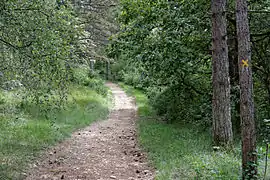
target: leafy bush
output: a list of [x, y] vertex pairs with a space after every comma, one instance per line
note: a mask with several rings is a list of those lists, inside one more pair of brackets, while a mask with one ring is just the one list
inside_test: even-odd
[[93, 72], [93, 73], [89, 71], [89, 70], [86, 66], [82, 66], [74, 69], [73, 77], [73, 81], [78, 84], [85, 86], [87, 86], [93, 90], [94, 90], [99, 94], [106, 96], [108, 91], [108, 88], [104, 86], [104, 80], [103, 80], [99, 77], [98, 72]]
[[135, 87], [139, 87], [138, 86], [140, 87], [140, 74], [139, 76], [138, 72], [134, 71], [136, 72], [124, 73], [123, 78], [124, 78], [124, 82], [129, 85], [131, 85]]
[[88, 73], [89, 75], [89, 69], [86, 68], [88, 67], [81, 66], [83, 67], [78, 67], [73, 69], [73, 81], [78, 84], [83, 85], [87, 84], [87, 83], [89, 80]]
[[111, 73], [113, 80], [118, 81], [123, 81], [124, 79], [124, 70], [125, 66], [124, 61], [120, 61], [116, 63], [113, 63], [111, 66]]
[[[155, 179], [159, 180], [180, 179], [207, 179], [236, 180], [240, 178], [241, 174], [240, 167], [241, 163], [240, 147], [237, 143], [237, 147], [233, 151], [227, 152], [222, 150], [214, 151], [211, 147], [211, 137], [207, 131], [202, 132], [200, 127], [187, 124], [165, 124], [156, 119], [156, 116], [152, 110], [147, 113], [142, 109], [152, 109], [145, 94], [141, 91], [130, 87], [122, 85], [123, 88], [130, 94], [135, 96], [138, 107], [142, 107], [139, 111], [138, 131], [139, 133], [139, 142], [148, 153], [149, 158], [157, 170]], [[153, 93], [157, 90], [157, 97], [161, 94], [172, 91], [172, 89], [165, 89], [160, 92], [157, 88], [152, 88]], [[166, 100], [170, 100], [169, 96]], [[180, 120], [181, 117], [177, 118]]]
[[106, 96], [108, 92], [108, 88], [105, 86], [104, 85], [104, 81], [101, 79], [88, 79], [86, 86], [87, 86], [94, 90], [99, 94], [104, 95], [102, 96]]
[[123, 80], [126, 84], [131, 85], [136, 88], [145, 90], [149, 87], [150, 83], [150, 79], [147, 74], [142, 70], [144, 69], [138, 68], [133, 68], [135, 69], [131, 69], [128, 71], [123, 72]]
[[205, 127], [205, 128], [210, 125], [211, 115], [211, 107], [208, 101], [207, 97], [199, 96], [194, 93], [190, 91], [186, 91], [178, 85], [170, 87], [163, 87], [163, 88], [156, 86], [147, 88], [147, 96], [149, 97], [151, 106], [156, 110], [157, 114], [165, 117], [166, 121], [171, 123], [177, 121], [179, 122], [190, 123]]

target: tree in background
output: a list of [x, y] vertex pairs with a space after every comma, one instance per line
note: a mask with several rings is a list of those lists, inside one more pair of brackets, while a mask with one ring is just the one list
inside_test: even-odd
[[111, 35], [117, 32], [118, 28], [116, 21], [115, 23], [115, 18], [113, 14], [115, 14], [116, 0], [102, 0], [104, 1], [96, 0], [72, 0], [72, 4], [74, 5], [77, 18], [78, 18], [78, 26], [85, 30], [84, 31], [79, 38], [79, 46], [76, 52], [80, 58], [79, 61], [80, 64], [86, 65], [91, 68], [93, 61], [95, 61], [95, 69], [102, 74], [105, 69], [105, 62], [110, 60], [104, 55], [104, 47], [108, 44], [108, 40]]
[[211, 83], [211, 55], [209, 51], [211, 44], [211, 22], [208, 14], [204, 12], [209, 10], [209, 2], [203, 1], [198, 2], [194, 0], [190, 1], [155, 1], [147, 0], [143, 1], [121, 0], [120, 4], [118, 20], [121, 25], [119, 33], [115, 35], [111, 38], [111, 43], [108, 48], [108, 53], [109, 57], [113, 58], [118, 62], [112, 68], [112, 72], [118, 74], [126, 83], [142, 89], [146, 90], [153, 106], [156, 108], [159, 115], [164, 115], [167, 122], [179, 121], [184, 119], [189, 122], [199, 125], [209, 125], [211, 122]]
[[232, 126], [231, 119], [230, 96], [230, 89], [229, 66], [228, 53], [227, 36], [226, 13], [226, 0], [212, 0], [211, 6], [212, 12], [212, 45], [213, 50], [212, 57], [213, 61], [212, 66], [213, 95], [212, 105], [213, 119], [213, 140], [215, 145], [224, 145], [231, 144], [233, 140]]
[[255, 126], [254, 111], [253, 88], [252, 70], [251, 67], [251, 54], [250, 35], [248, 17], [248, 6], [246, 0], [236, 0], [236, 18], [237, 26], [238, 48], [238, 56], [240, 76], [240, 113], [242, 133], [242, 167], [243, 179], [257, 179], [257, 167], [256, 138]]
[[[121, 0], [119, 8], [118, 21], [120, 24], [120, 30], [116, 35], [112, 36], [110, 45], [108, 47], [108, 55], [116, 61], [112, 69], [113, 73], [117, 73], [124, 82], [138, 88], [145, 90], [155, 110], [157, 110], [158, 115], [171, 122], [191, 123], [208, 128], [212, 122], [211, 101], [212, 97], [211, 88], [211, 21], [209, 1], [204, 0], [176, 1], [155, 1], [147, 0], [143, 1], [129, 0]], [[262, 124], [262, 120], [269, 118], [270, 87], [269, 86], [270, 79], [269, 52], [270, 39], [269, 26], [270, 18], [269, 14], [270, 0], [263, 0], [249, 1], [250, 12], [249, 16], [251, 37], [253, 54], [252, 59], [252, 66], [245, 56], [243, 62], [238, 63], [238, 40], [244, 40], [237, 36], [236, 17], [234, 12], [236, 4], [234, 0], [227, 0], [227, 6], [226, 11], [228, 27], [227, 32], [228, 39], [227, 43], [229, 52], [231, 91], [231, 115], [235, 136], [237, 137], [240, 130], [240, 100], [239, 71], [243, 71], [243, 69], [253, 70], [254, 74], [254, 90], [256, 106], [256, 114], [258, 125]], [[261, 132], [261, 126], [258, 126], [257, 132]], [[221, 39], [224, 43], [226, 39]], [[246, 62], [250, 66], [246, 67]]]

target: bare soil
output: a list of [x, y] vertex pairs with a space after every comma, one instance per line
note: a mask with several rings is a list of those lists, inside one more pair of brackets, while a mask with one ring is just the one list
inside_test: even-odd
[[154, 180], [154, 170], [148, 165], [145, 153], [140, 150], [137, 144], [137, 140], [136, 125], [135, 125], [137, 109], [134, 100], [126, 95], [118, 86], [112, 83], [106, 83], [111, 88], [114, 98], [114, 106], [107, 120], [102, 121], [98, 121], [85, 128], [74, 133], [70, 138], [45, 152], [39, 160], [36, 163], [32, 164], [32, 168], [28, 174], [26, 180], [40, 180], [38, 179], [53, 180], [63, 179], [70, 180], [110, 180], [114, 179], [121, 180]]

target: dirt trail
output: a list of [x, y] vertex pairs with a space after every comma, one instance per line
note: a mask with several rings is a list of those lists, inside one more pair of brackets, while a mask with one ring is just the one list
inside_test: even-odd
[[107, 121], [99, 121], [86, 128], [74, 133], [71, 138], [59, 144], [58, 146], [48, 150], [38, 162], [32, 165], [33, 167], [26, 180], [37, 180], [41, 179], [54, 180], [62, 179], [71, 180], [110, 180], [114, 179], [121, 180], [136, 180], [140, 179], [145, 180], [152, 180], [154, 175], [153, 170], [148, 164], [142, 151], [140, 151], [137, 145], [136, 130], [135, 122], [136, 118], [136, 107], [134, 101], [123, 92], [117, 85], [110, 83], [106, 84], [111, 88], [114, 98], [114, 107], [111, 111]]

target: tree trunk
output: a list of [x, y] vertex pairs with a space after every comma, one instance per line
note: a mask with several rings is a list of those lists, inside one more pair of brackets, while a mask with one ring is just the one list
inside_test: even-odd
[[[231, 96], [234, 96], [236, 99], [231, 98], [231, 102], [232, 108], [231, 107], [232, 115], [232, 126], [234, 131], [232, 132], [239, 134], [241, 133], [241, 125], [239, 115], [240, 117], [240, 103], [237, 99], [240, 99], [240, 92], [238, 88], [239, 84], [239, 75], [238, 54], [238, 46], [237, 35], [236, 22], [235, 15], [230, 14], [230, 15], [227, 14], [228, 25], [227, 29], [228, 39], [228, 46], [229, 52], [228, 50], [229, 64], [229, 71], [231, 90]], [[227, 10], [229, 8], [228, 4], [227, 6]]]
[[266, 80], [265, 81], [265, 85], [267, 89], [268, 95], [268, 107], [267, 112], [268, 110], [268, 115], [270, 118], [270, 74], [268, 74]]
[[106, 61], [106, 80], [109, 80], [110, 76], [110, 62], [108, 61]]
[[227, 145], [232, 143], [233, 137], [231, 120], [230, 97], [230, 88], [229, 71], [228, 48], [227, 44], [226, 15], [226, 0], [212, 0], [211, 4], [212, 14], [212, 41], [213, 51], [212, 56], [213, 62], [212, 66], [213, 96], [212, 106], [213, 120], [213, 140], [215, 145]]
[[256, 139], [255, 124], [254, 113], [253, 90], [253, 85], [251, 63], [251, 53], [250, 36], [248, 20], [248, 8], [246, 0], [236, 0], [236, 14], [237, 26], [238, 48], [239, 74], [240, 76], [240, 113], [242, 137], [242, 169], [243, 179], [256, 179], [257, 171], [256, 165], [257, 161], [256, 146]]

